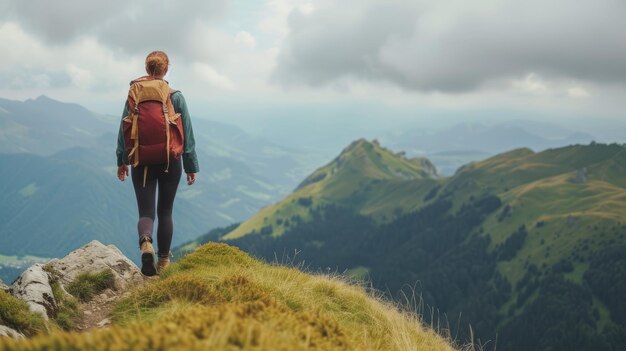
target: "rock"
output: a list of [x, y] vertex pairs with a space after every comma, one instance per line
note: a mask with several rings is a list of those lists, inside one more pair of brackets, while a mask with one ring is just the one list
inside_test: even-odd
[[63, 258], [50, 261], [46, 265], [52, 269], [53, 273], [62, 285], [66, 286], [76, 278], [80, 273], [96, 273], [108, 269], [112, 271], [114, 275], [114, 286], [115, 290], [125, 290], [134, 285], [143, 282], [143, 277], [138, 267], [124, 255], [118, 248], [113, 245], [106, 246], [98, 241], [94, 240], [69, 254]]
[[108, 318], [106, 318], [96, 324], [99, 328], [101, 328], [105, 326], [106, 325], [107, 325], [111, 324], [111, 320]]
[[16, 297], [27, 302], [31, 311], [41, 314], [47, 320], [49, 316], [55, 315], [57, 308], [57, 303], [54, 298], [50, 284], [50, 278], [47, 272], [43, 268], [42, 264], [34, 264], [22, 273], [11, 286], [11, 292]]
[[23, 334], [13, 329], [3, 325], [0, 325], [0, 337], [10, 337], [16, 339], [24, 339], [25, 337]]
[[439, 178], [439, 176], [437, 170], [435, 166], [430, 160], [426, 158], [422, 158], [421, 160], [420, 158], [420, 163], [424, 170], [428, 175], [429, 177], [434, 178]]

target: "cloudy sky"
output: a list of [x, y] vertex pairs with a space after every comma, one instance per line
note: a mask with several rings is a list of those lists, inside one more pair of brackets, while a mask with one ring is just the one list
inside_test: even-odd
[[143, 60], [148, 52], [159, 49], [169, 53], [172, 64], [167, 79], [185, 94], [193, 113], [219, 120], [257, 118], [318, 109], [322, 115], [334, 110], [345, 116], [373, 110], [389, 119], [409, 119], [427, 113], [472, 117], [479, 111], [496, 111], [500, 117], [530, 115], [561, 119], [571, 116], [617, 119], [626, 117], [626, 0], [571, 1], [559, 0], [394, 1], [218, 0], [179, 1], [131, 0], [87, 1], [75, 0], [0, 0], [0, 97], [22, 100], [44, 94], [57, 99], [79, 103], [97, 112], [120, 114], [129, 80], [143, 74]]

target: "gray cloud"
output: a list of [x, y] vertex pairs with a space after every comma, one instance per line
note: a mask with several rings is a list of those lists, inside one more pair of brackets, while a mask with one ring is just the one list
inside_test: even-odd
[[618, 0], [599, 0], [591, 2], [573, 2], [565, 0], [546, 1], [496, 1], [489, 0], [469, 2], [471, 6], [456, 2], [392, 1], [382, 2], [365, 0], [358, 3], [328, 2], [309, 15], [294, 11], [289, 18], [290, 32], [282, 46], [272, 80], [281, 84], [306, 84], [314, 86], [328, 84], [344, 77], [376, 81], [387, 81], [411, 90], [456, 92], [471, 91], [490, 81], [523, 77], [531, 72], [555, 79], [571, 79], [602, 83], [626, 83], [626, 22], [622, 19], [626, 11], [626, 2]]
[[131, 9], [132, 16], [119, 16], [105, 24], [98, 33], [98, 37], [105, 43], [114, 48], [121, 48], [128, 52], [142, 54], [151, 50], [159, 49], [174, 53], [178, 52], [183, 57], [193, 56], [195, 52], [193, 45], [206, 45], [203, 37], [189, 37], [195, 34], [192, 29], [199, 24], [218, 20], [223, 17], [228, 6], [228, 0], [194, 1], [184, 1], [176, 2], [163, 0], [157, 1], [143, 0], [137, 1]]
[[6, 8], [1, 17], [18, 22], [23, 28], [52, 43], [59, 44], [67, 43], [82, 34], [90, 33], [111, 18], [120, 13], [128, 13], [129, 2], [122, 0], [93, 1], [70, 0], [55, 1], [41, 0], [33, 0], [27, 1], [13, 0], [5, 3]]
[[[195, 52], [191, 47], [195, 41], [190, 40], [191, 28], [199, 23], [218, 20], [224, 16], [228, 7], [229, 0], [196, 0], [190, 1], [144, 0], [114, 0], [100, 1], [64, 0], [55, 1], [43, 0], [32, 0], [26, 1], [14, 0], [4, 4], [1, 9], [0, 19], [15, 21], [27, 31], [41, 38], [46, 42], [59, 45], [68, 43], [81, 36], [95, 37], [100, 42], [115, 50], [130, 54], [144, 53], [157, 49], [186, 53]], [[192, 38], [201, 44], [203, 38]]]

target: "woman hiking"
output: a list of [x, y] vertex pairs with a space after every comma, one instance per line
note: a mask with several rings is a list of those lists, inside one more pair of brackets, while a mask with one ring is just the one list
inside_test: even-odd
[[[138, 206], [139, 218], [137, 225], [142, 264], [141, 271], [145, 276], [153, 276], [169, 265], [171, 253], [170, 249], [173, 232], [172, 210], [177, 189], [184, 168], [188, 185], [194, 184], [199, 167], [195, 150], [195, 142], [189, 112], [182, 92], [171, 89], [163, 78], [168, 73], [169, 61], [168, 57], [163, 51], [154, 51], [146, 57], [145, 68], [148, 75], [132, 81], [122, 117], [116, 150], [118, 170], [117, 175], [120, 181], [124, 181], [129, 174], [128, 165], [132, 165], [131, 176]], [[157, 197], [158, 184], [158, 199], [156, 203], [157, 227], [158, 261], [155, 266], [152, 234], [155, 217], [155, 201]]]

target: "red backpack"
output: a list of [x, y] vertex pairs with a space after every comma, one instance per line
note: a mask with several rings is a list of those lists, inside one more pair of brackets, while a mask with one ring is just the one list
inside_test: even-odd
[[[129, 161], [134, 167], [161, 164], [168, 164], [164, 172], [168, 172], [170, 159], [178, 159], [183, 152], [184, 136], [182, 122], [180, 113], [175, 113], [171, 100], [171, 95], [176, 91], [171, 89], [166, 81], [146, 76], [132, 81], [129, 91], [128, 98], [129, 115], [124, 118], [123, 129], [125, 148]], [[145, 166], [144, 173], [144, 187], [147, 170]]]

